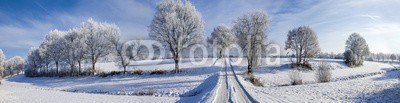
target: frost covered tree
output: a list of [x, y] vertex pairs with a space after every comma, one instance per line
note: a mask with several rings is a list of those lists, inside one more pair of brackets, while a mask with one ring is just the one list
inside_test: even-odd
[[175, 72], [179, 72], [179, 64], [181, 56], [181, 52], [189, 47], [203, 42], [203, 22], [200, 13], [196, 10], [195, 6], [188, 1], [174, 0], [163, 0], [157, 5], [156, 12], [153, 19], [151, 24], [149, 27], [149, 37], [153, 39], [162, 43], [165, 47], [169, 49], [173, 57], [175, 64]]
[[5, 67], [5, 56], [1, 48], [0, 50], [0, 83], [1, 85], [1, 80], [4, 75], [3, 74]]
[[[130, 58], [127, 54], [127, 52], [133, 52], [131, 51], [127, 51], [129, 46], [130, 47], [132, 47], [129, 49], [133, 50], [137, 50], [134, 48], [138, 46], [138, 43], [136, 42], [130, 43], [132, 42], [127, 42], [127, 44], [122, 43], [119, 38], [120, 34], [118, 33], [118, 34], [113, 36], [116, 36], [112, 38], [111, 41], [114, 47], [116, 55], [115, 59], [117, 63], [117, 65], [123, 68], [124, 70], [124, 74], [128, 73], [127, 72], [127, 67], [130, 63], [130, 60], [135, 58]], [[135, 57], [135, 55], [130, 55], [133, 57]]]
[[63, 58], [62, 58], [64, 54], [62, 53], [63, 47], [63, 41], [65, 40], [62, 40], [65, 33], [65, 32], [54, 29], [56, 30], [52, 30], [46, 35], [45, 39], [40, 46], [40, 50], [39, 48], [41, 58], [43, 58], [43, 66], [44, 64], [46, 68], [45, 68], [48, 73], [49, 69], [49, 65], [53, 62], [55, 63], [56, 67], [56, 72], [58, 73], [59, 68], [59, 64]]
[[207, 42], [217, 48], [217, 52], [218, 58], [222, 58], [223, 54], [223, 51], [228, 48], [228, 47], [236, 42], [236, 38], [234, 34], [232, 32], [230, 28], [225, 25], [219, 25], [218, 27], [214, 28], [213, 33], [212, 31], [211, 36], [212, 37], [208, 38]]
[[74, 54], [75, 52], [74, 56], [75, 56], [74, 58], [78, 64], [78, 74], [79, 76], [82, 72], [82, 64], [85, 59], [86, 59], [85, 57], [88, 52], [87, 46], [85, 42], [86, 38], [84, 34], [83, 35], [83, 30], [80, 26], [79, 28], [76, 28], [72, 29], [72, 33], [69, 35], [73, 35], [73, 37], [77, 40], [72, 41], [71, 44], [73, 47], [74, 49], [75, 47]]
[[41, 71], [40, 70], [40, 69], [42, 65], [42, 59], [40, 57], [39, 48], [31, 48], [28, 53], [27, 60], [25, 66], [25, 76], [30, 77], [32, 77], [39, 76]]
[[39, 56], [41, 59], [41, 64], [40, 64], [43, 68], [42, 67], [41, 72], [44, 72], [42, 73], [47, 72], [47, 74], [50, 70], [49, 69], [50, 62], [51, 64], [50, 52], [47, 51], [49, 47], [50, 43], [45, 41], [43, 41], [40, 45], [38, 50]]
[[[75, 75], [75, 74], [82, 75], [82, 65], [84, 61], [89, 61], [92, 65], [91, 72], [94, 76], [95, 70], [95, 65], [99, 59], [104, 57], [114, 51], [113, 43], [111, 41], [119, 36], [119, 29], [116, 25], [102, 22], [97, 22], [92, 19], [88, 19], [88, 21], [82, 23], [80, 27], [70, 29], [67, 31], [61, 31], [56, 29], [49, 31], [39, 48], [32, 48], [29, 52], [27, 59], [26, 68], [28, 68], [24, 71], [28, 73], [25, 74], [30, 77], [43, 76], [66, 76], [66, 74]], [[76, 73], [76, 68], [78, 64], [78, 73]], [[53, 69], [55, 66], [55, 70]]]
[[232, 30], [238, 39], [237, 38], [237, 42], [239, 45], [243, 50], [247, 58], [248, 62], [248, 73], [252, 73], [252, 69], [258, 67], [259, 63], [259, 59], [261, 56], [262, 49], [266, 46], [266, 38], [267, 40], [266, 30], [268, 26], [269, 22], [269, 18], [265, 12], [259, 10], [256, 10], [249, 12], [237, 18], [234, 22], [235, 23]]
[[288, 50], [288, 49], [293, 51], [295, 52], [296, 62], [296, 66], [308, 67], [309, 69], [308, 63], [307, 65], [309, 59], [314, 57], [318, 55], [320, 51], [317, 35], [309, 26], [302, 26], [300, 27], [299, 27], [289, 31], [287, 35], [287, 39], [285, 43], [285, 49]]
[[118, 41], [115, 42], [113, 42], [116, 54], [116, 58], [114, 59], [118, 62], [117, 64], [124, 69], [124, 73], [125, 75], [127, 71], [126, 68], [130, 63], [129, 57], [127, 56], [125, 51], [127, 50], [124, 50], [124, 44]]
[[400, 55], [398, 56], [397, 57], [397, 58], [400, 63]]
[[91, 63], [92, 67], [92, 75], [94, 75], [96, 71], [95, 66], [96, 63], [98, 62], [99, 58], [104, 57], [111, 53], [113, 49], [113, 45], [111, 41], [111, 39], [117, 36], [114, 36], [119, 34], [119, 29], [115, 24], [111, 24], [107, 23], [94, 21], [94, 20], [90, 18], [89, 20], [83, 23], [82, 27], [82, 31], [85, 36], [85, 44], [87, 48], [87, 57]]
[[368, 45], [363, 37], [357, 33], [354, 33], [350, 35], [346, 42], [345, 50], [346, 50], [344, 54], [345, 58], [345, 63], [351, 67], [355, 67], [363, 65], [364, 60], [366, 55], [370, 54]]
[[46, 46], [44, 48], [45, 50], [46, 58], [50, 60], [48, 63], [50, 63], [52, 60], [55, 63], [56, 67], [56, 72], [58, 75], [59, 71], [59, 65], [63, 58], [64, 54], [62, 52], [64, 48], [63, 46], [64, 42], [63, 37], [65, 34], [65, 32], [55, 29], [56, 30], [51, 30], [46, 36], [44, 42], [42, 46]]
[[19, 56], [14, 56], [16, 57], [13, 57], [6, 61], [5, 72], [6, 70], [5, 74], [8, 75], [12, 75], [22, 72], [24, 69], [24, 64], [25, 62], [23, 58]]
[[383, 53], [378, 53], [377, 56], [378, 61], [383, 61], [384, 55]]
[[[42, 43], [39, 48], [31, 48], [32, 52], [32, 55], [28, 54], [28, 59], [31, 58], [32, 58], [31, 60], [35, 60], [35, 63], [37, 68], [33, 68], [35, 69], [39, 69], [37, 71], [39, 74], [44, 73], [42, 74], [47, 73], [49, 73], [49, 65], [51, 61], [48, 56], [45, 49], [42, 48], [45, 47], [43, 43]], [[28, 60], [28, 64], [29, 62], [30, 60]], [[30, 54], [31, 52], [31, 51], [29, 52]], [[28, 68], [30, 68], [29, 66]]]
[[393, 63], [394, 61], [394, 60], [398, 59], [397, 58], [395, 54], [391, 54], [390, 57], [390, 58], [392, 61]]
[[81, 72], [81, 64], [84, 58], [84, 54], [86, 53], [86, 47], [84, 41], [85, 39], [82, 33], [82, 29], [80, 28], [74, 28], [67, 31], [65, 36], [64, 37], [65, 42], [64, 47], [64, 52], [63, 50], [64, 56], [64, 60], [70, 67], [70, 71], [71, 75], [74, 75], [74, 71], [76, 68], [76, 64], [79, 64], [78, 69], [78, 76]]

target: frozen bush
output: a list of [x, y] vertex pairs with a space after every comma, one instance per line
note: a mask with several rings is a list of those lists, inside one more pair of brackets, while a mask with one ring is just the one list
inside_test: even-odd
[[144, 71], [142, 70], [135, 70], [133, 73], [133, 74], [142, 75], [144, 74]]
[[166, 74], [168, 72], [165, 70], [153, 70], [155, 71], [151, 71], [150, 75], [157, 74]]
[[321, 64], [320, 62], [317, 68], [316, 73], [317, 74], [315, 74], [317, 82], [322, 83], [326, 82], [330, 82], [331, 80], [331, 75], [330, 66], [331, 68], [330, 64], [329, 64], [325, 62], [321, 62]]
[[304, 63], [299, 63], [301, 64], [296, 63], [292, 63], [291, 67], [297, 69], [297, 70], [306, 71], [312, 70], [312, 67], [310, 63], [306, 62]]
[[263, 85], [260, 80], [260, 79], [255, 77], [254, 75], [250, 74], [249, 73], [249, 77], [246, 79], [248, 80], [254, 85], [259, 87], [263, 87]]
[[299, 85], [303, 84], [303, 81], [299, 70], [293, 70], [289, 73], [289, 77], [290, 79], [291, 85]]

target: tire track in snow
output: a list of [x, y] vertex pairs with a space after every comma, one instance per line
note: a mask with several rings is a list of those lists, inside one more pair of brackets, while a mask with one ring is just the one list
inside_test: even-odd
[[225, 65], [222, 71], [222, 73], [220, 72], [223, 76], [219, 80], [219, 84], [218, 89], [216, 94], [217, 94], [214, 98], [213, 103], [225, 103], [229, 102], [244, 103], [248, 103], [257, 102], [257, 101], [253, 99], [240, 83], [232, 66], [230, 62], [231, 62], [230, 59], [226, 58], [225, 57], [224, 63]]

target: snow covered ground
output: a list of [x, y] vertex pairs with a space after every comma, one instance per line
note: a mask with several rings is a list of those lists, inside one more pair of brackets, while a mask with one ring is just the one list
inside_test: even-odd
[[[288, 59], [281, 59], [283, 65], [275, 66], [268, 66], [255, 70], [255, 76], [259, 78], [265, 87], [257, 87], [244, 80], [245, 75], [239, 76], [245, 87], [254, 98], [261, 102], [311, 102], [309, 101], [316, 102], [399, 102], [400, 90], [400, 80], [399, 82], [400, 70], [395, 69], [390, 63], [368, 62], [369, 61], [364, 62], [364, 66], [355, 68], [350, 68], [345, 65], [342, 60], [332, 60], [328, 59], [320, 60], [319, 59], [311, 61], [314, 66], [319, 62], [328, 62], [333, 67], [332, 74], [334, 82], [324, 83], [315, 83], [315, 79], [314, 72], [305, 72], [301, 73], [302, 79], [310, 84], [291, 86], [281, 86], [285, 84], [290, 84], [288, 64], [290, 63]], [[243, 72], [246, 70], [246, 63], [243, 63], [235, 68]]]
[[46, 88], [34, 86], [34, 85], [18, 83], [14, 84], [9, 84], [9, 82], [6, 82], [6, 84], [0, 86], [0, 103], [136, 103], [151, 102], [155, 100], [160, 101], [172, 101], [170, 102], [176, 101], [180, 98], [176, 97], [164, 97], [144, 96], [130, 96], [110, 95], [98, 94], [78, 93], [66, 92], [62, 91], [54, 90]]
[[[371, 76], [381, 74], [385, 74], [385, 73], [394, 69], [393, 65], [397, 65], [398, 64], [394, 64], [375, 62], [365, 61], [363, 66], [354, 68], [351, 68], [344, 64], [343, 60], [335, 59], [316, 59], [309, 62], [311, 63], [313, 67], [317, 66], [319, 62], [326, 62], [330, 64], [332, 70], [331, 70], [333, 81], [341, 81], [350, 79], [361, 78], [368, 76]], [[280, 59], [280, 65], [266, 65], [254, 70], [254, 75], [262, 80], [262, 83], [266, 86], [277, 86], [290, 84], [289, 74], [290, 74], [292, 69], [290, 69], [289, 64], [291, 63], [289, 59], [283, 58], [284, 59]], [[315, 77], [315, 73], [314, 71], [311, 71], [307, 72], [301, 72], [302, 80], [308, 83], [314, 83], [316, 82]], [[247, 62], [241, 62], [241, 64], [235, 66], [238, 71], [244, 72], [247, 68]]]
[[[53, 77], [29, 78], [19, 75], [5, 79], [0, 87], [0, 103], [37, 103], [68, 102], [81, 103], [94, 102], [98, 103], [105, 102], [141, 102], [209, 102], [217, 96], [220, 82], [222, 80], [220, 74], [224, 67], [224, 63], [220, 60], [215, 63], [215, 59], [208, 59], [204, 65], [194, 65], [187, 59], [182, 61], [181, 67], [184, 72], [177, 74], [172, 73], [160, 75], [136, 75], [103, 77]], [[319, 59], [311, 61], [314, 66], [321, 62], [328, 62], [332, 67], [332, 75], [335, 82], [323, 83], [315, 83], [315, 79], [314, 72], [301, 72], [302, 78], [308, 84], [292, 86], [281, 86], [290, 83], [289, 76], [290, 71], [289, 66], [290, 61], [287, 59], [280, 59], [281, 65], [268, 65], [254, 71], [254, 75], [259, 78], [265, 87], [257, 87], [244, 80], [244, 75], [243, 73], [246, 69], [247, 63], [245, 60], [238, 65], [232, 64], [237, 75], [239, 81], [245, 88], [248, 93], [256, 100], [260, 102], [360, 102], [400, 102], [400, 83], [399, 79], [400, 73], [395, 67], [400, 67], [398, 63], [365, 62], [363, 67], [350, 68], [345, 65], [342, 60], [328, 59]], [[131, 70], [143, 70], [148, 72], [154, 70], [173, 70], [174, 65], [171, 59], [161, 61], [140, 61], [131, 66]], [[117, 68], [114, 63], [101, 63], [97, 66], [106, 71], [114, 71], [122, 70]], [[153, 93], [153, 95], [138, 96], [142, 93]], [[160, 64], [154, 65], [155, 62], [161, 62]]]
[[[158, 98], [168, 98], [166, 100], [173, 102], [178, 100], [182, 101], [185, 97], [190, 97], [209, 85], [213, 81], [217, 81], [217, 76], [213, 76], [222, 68], [216, 64], [214, 59], [208, 59], [204, 65], [195, 65], [187, 60], [183, 60], [181, 66], [183, 72], [178, 74], [171, 73], [159, 75], [144, 75], [114, 76], [102, 78], [103, 77], [64, 77], [60, 78], [56, 77], [48, 78], [50, 77], [28, 78], [22, 75], [18, 75], [7, 79], [3, 81], [4, 85], [0, 85], [1, 94], [5, 96], [0, 98], [3, 101], [7, 98], [15, 98], [13, 99], [6, 99], [12, 102], [20, 102], [19, 100], [23, 99], [23, 96], [18, 96], [20, 93], [25, 91], [35, 91], [46, 90], [45, 93], [59, 93], [68, 95], [72, 92], [78, 92], [77, 95], [102, 94], [111, 94], [116, 96], [121, 95], [128, 95], [132, 97], [130, 100], [135, 100], [136, 96], [139, 102], [141, 100], [147, 100], [147, 102], [153, 101], [159, 101]], [[135, 69], [139, 69], [148, 72], [152, 70], [166, 70], [170, 71], [173, 70], [174, 64], [171, 60], [165, 60], [156, 65], [148, 61], [144, 61], [140, 64], [135, 64]], [[118, 70], [114, 63], [101, 63], [97, 66], [102, 66], [102, 68], [109, 68], [109, 71]], [[137, 96], [142, 94], [153, 94], [149, 96]], [[10, 96], [4, 93], [16, 94], [17, 96]], [[155, 98], [157, 99], [147, 99], [145, 98]], [[29, 96], [29, 93], [23, 95]], [[66, 91], [70, 93], [63, 93]], [[211, 81], [209, 82], [203, 82], [205, 81]], [[183, 98], [178, 98], [180, 96]], [[121, 98], [126, 96], [122, 96]]]

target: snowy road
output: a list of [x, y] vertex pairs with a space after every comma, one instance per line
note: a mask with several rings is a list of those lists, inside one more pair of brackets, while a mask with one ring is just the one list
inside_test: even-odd
[[213, 103], [225, 103], [229, 102], [242, 103], [249, 103], [256, 102], [245, 90], [238, 80], [234, 71], [230, 63], [230, 61], [229, 59], [225, 59], [224, 62], [224, 67], [222, 71], [220, 73], [219, 85], [216, 87], [218, 87], [216, 95], [214, 98]]

